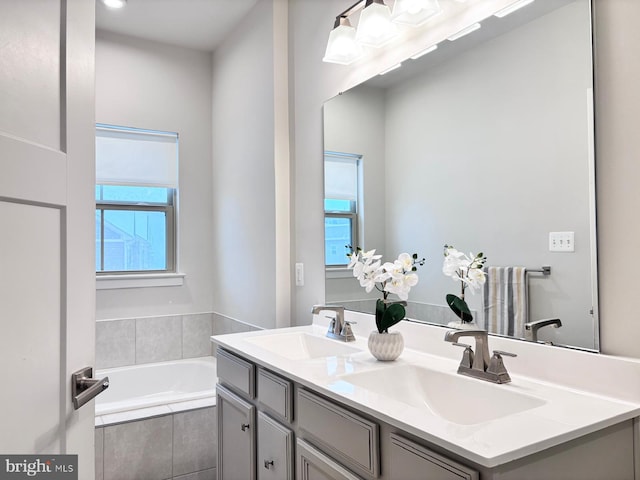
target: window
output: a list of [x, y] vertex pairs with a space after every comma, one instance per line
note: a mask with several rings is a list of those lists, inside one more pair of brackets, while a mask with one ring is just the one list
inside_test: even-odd
[[325, 198], [324, 202], [325, 216], [325, 264], [329, 267], [338, 267], [347, 265], [347, 256], [350, 252], [349, 245], [354, 247], [358, 245], [357, 233], [358, 197], [358, 165], [361, 157], [357, 155], [325, 152]]
[[176, 220], [178, 135], [172, 133], [99, 125], [96, 129], [96, 185], [95, 189], [96, 211], [96, 273], [103, 274], [149, 273], [154, 272], [176, 272]]

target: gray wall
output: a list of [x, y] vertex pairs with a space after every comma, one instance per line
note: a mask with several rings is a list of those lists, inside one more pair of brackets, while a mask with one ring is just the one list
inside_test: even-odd
[[[288, 207], [290, 182], [288, 176], [288, 151], [283, 151], [282, 132], [285, 136], [284, 148], [288, 148], [287, 97], [281, 98], [281, 88], [287, 89], [286, 38], [280, 35], [287, 28], [286, 4], [280, 0], [261, 0], [213, 54], [213, 126], [212, 133], [213, 155], [213, 210], [214, 232], [210, 248], [216, 261], [210, 272], [213, 282], [214, 312], [257, 326], [268, 328], [288, 325], [290, 314], [290, 260]], [[284, 60], [279, 49], [284, 45]]]
[[210, 242], [213, 230], [211, 180], [211, 55], [206, 53], [98, 31], [96, 41], [96, 121], [102, 123], [175, 132], [179, 132], [179, 228], [178, 237], [180, 269], [186, 276], [183, 286], [108, 290], [97, 290], [97, 319], [140, 317], [207, 312], [212, 311], [213, 285], [211, 274], [214, 265]]

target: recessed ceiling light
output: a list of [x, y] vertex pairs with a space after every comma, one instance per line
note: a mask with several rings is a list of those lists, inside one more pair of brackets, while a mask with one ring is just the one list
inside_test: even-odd
[[126, 5], [127, 1], [128, 0], [101, 0], [104, 5], [110, 8], [114, 9], [118, 9], [122, 8]]

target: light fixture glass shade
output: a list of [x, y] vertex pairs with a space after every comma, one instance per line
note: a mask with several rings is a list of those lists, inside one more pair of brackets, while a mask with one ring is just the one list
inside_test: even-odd
[[440, 6], [438, 0], [396, 0], [393, 8], [392, 19], [395, 23], [405, 24], [413, 26], [420, 26], [436, 15], [442, 12], [442, 8]]
[[334, 28], [330, 33], [323, 61], [329, 63], [335, 63], [344, 65], [348, 65], [360, 59], [363, 55], [362, 47], [356, 41], [356, 29], [349, 24], [348, 20], [343, 20], [342, 24]]
[[377, 48], [383, 46], [397, 36], [398, 32], [397, 26], [391, 20], [391, 12], [388, 6], [383, 3], [374, 2], [368, 5], [362, 10], [356, 35], [356, 39], [360, 44]]

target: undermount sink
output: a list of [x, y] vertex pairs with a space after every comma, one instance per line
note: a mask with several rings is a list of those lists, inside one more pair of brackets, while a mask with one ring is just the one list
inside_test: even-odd
[[291, 360], [300, 360], [352, 354], [361, 350], [341, 342], [301, 332], [288, 333], [264, 335], [247, 338], [246, 341], [270, 352]]
[[369, 391], [418, 408], [428, 408], [436, 415], [450, 422], [463, 425], [471, 425], [486, 422], [545, 405], [544, 400], [514, 391], [505, 385], [498, 385], [454, 374], [445, 373], [414, 365], [404, 365], [358, 373], [342, 375], [340, 380]]

